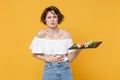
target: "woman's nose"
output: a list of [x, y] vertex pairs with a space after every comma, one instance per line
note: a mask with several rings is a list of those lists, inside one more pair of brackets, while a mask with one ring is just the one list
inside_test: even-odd
[[54, 21], [54, 17], [51, 17], [51, 21]]

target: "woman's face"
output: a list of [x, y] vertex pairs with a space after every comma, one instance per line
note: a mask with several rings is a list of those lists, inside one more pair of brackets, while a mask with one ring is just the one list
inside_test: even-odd
[[58, 23], [58, 17], [55, 13], [54, 11], [49, 11], [46, 16], [45, 21], [46, 21], [46, 25], [51, 28], [53, 28], [57, 27]]

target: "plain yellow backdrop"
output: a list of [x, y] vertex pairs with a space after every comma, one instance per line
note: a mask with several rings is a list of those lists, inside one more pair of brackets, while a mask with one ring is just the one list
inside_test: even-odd
[[43, 9], [51, 5], [57, 6], [60, 10], [65, 16], [64, 22], [58, 26], [60, 27], [67, 30], [71, 33], [74, 43], [80, 42], [84, 40], [104, 41], [103, 42], [98, 48], [94, 49], [90, 49], [82, 50], [80, 54], [71, 64], [73, 72], [74, 80], [120, 80], [120, 36], [119, 38], [120, 30], [120, 1], [118, 0], [0, 0], [0, 80], [42, 80], [43, 64], [45, 63], [35, 58], [32, 55], [30, 50], [28, 49], [31, 42], [33, 38], [37, 32], [46, 27], [40, 21], [40, 16]]

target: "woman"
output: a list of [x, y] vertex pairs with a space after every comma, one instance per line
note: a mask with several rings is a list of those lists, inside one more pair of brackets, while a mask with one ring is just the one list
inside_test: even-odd
[[59, 24], [63, 21], [64, 16], [63, 16], [57, 7], [53, 6], [48, 6], [43, 12], [41, 16], [41, 20], [47, 27], [46, 29], [40, 30], [34, 38], [30, 46], [30, 48], [34, 57], [39, 59], [45, 61], [45, 66], [43, 74], [43, 80], [73, 80], [71, 68], [69, 63], [73, 61], [76, 58], [80, 51], [79, 49], [74, 51], [72, 50], [68, 50], [73, 44], [72, 39], [70, 33], [64, 30], [59, 28], [58, 25]]

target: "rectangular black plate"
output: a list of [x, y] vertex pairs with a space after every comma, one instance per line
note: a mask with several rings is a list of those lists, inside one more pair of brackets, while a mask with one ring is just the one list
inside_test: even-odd
[[84, 47], [76, 47], [78, 46], [74, 47], [74, 45], [77, 45], [75, 44], [68, 49], [87, 49], [92, 48], [96, 48], [103, 42], [101, 41], [98, 42], [96, 42], [92, 45], [87, 47], [82, 46]]

